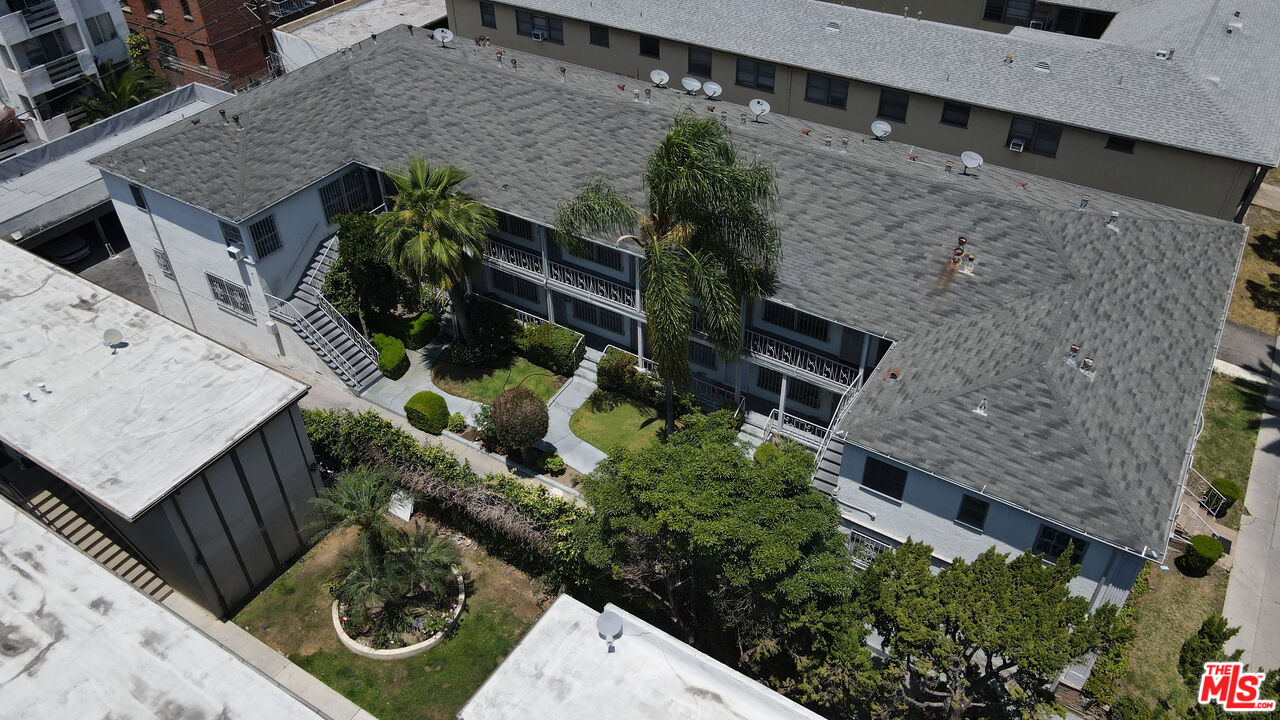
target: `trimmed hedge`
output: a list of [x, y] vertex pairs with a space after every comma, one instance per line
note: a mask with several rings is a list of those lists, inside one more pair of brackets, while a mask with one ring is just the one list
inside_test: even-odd
[[1214, 516], [1221, 517], [1237, 502], [1243, 499], [1244, 495], [1244, 491], [1238, 483], [1228, 479], [1219, 479], [1212, 482], [1213, 488], [1223, 495], [1225, 501]]
[[404, 345], [399, 339], [380, 333], [374, 333], [370, 341], [379, 352], [378, 367], [382, 374], [391, 379], [399, 379], [408, 371], [410, 364]]
[[583, 336], [575, 331], [547, 322], [526, 327], [515, 337], [515, 346], [518, 352], [530, 362], [549, 369], [562, 376], [571, 376], [585, 355], [586, 347], [585, 342], [579, 343]]
[[659, 389], [656, 380], [652, 375], [641, 372], [637, 366], [638, 358], [634, 355], [610, 346], [597, 364], [597, 386], [602, 390], [619, 393], [646, 405], [653, 406], [659, 402]]
[[449, 413], [445, 399], [439, 394], [428, 391], [423, 391], [415, 394], [405, 403], [404, 408], [408, 420], [411, 425], [430, 434], [439, 435], [448, 426], [450, 419]]
[[1209, 535], [1197, 535], [1192, 537], [1185, 553], [1178, 560], [1179, 567], [1186, 573], [1193, 576], [1203, 576], [1224, 554], [1223, 546], [1219, 540]]
[[414, 350], [420, 349], [432, 340], [438, 332], [439, 326], [438, 317], [430, 312], [423, 312], [413, 317], [409, 318], [392, 315], [381, 315], [374, 318], [371, 322], [372, 327], [377, 331], [399, 339], [407, 349]]

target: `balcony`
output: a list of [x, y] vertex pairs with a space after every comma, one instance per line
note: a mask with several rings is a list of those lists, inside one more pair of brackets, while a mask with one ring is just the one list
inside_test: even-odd
[[5, 14], [0, 17], [0, 42], [11, 46], [29, 40], [39, 31], [69, 23], [54, 0], [45, 0], [41, 2], [32, 3], [29, 7]]
[[770, 413], [765, 429], [767, 435], [781, 435], [790, 438], [811, 449], [816, 450], [821, 446], [826, 435], [828, 428], [815, 422], [785, 413], [779, 419], [779, 412], [776, 408]]
[[849, 533], [848, 544], [853, 564], [864, 571], [876, 557], [883, 553], [894, 549], [890, 545], [870, 536], [851, 529]]
[[20, 11], [28, 28], [32, 32], [44, 28], [65, 23], [54, 0], [45, 0], [41, 2], [30, 3]]
[[82, 50], [44, 63], [21, 72], [21, 80], [27, 91], [33, 96], [45, 93], [59, 85], [76, 79], [83, 73], [94, 72], [91, 51]]
[[581, 291], [634, 312], [636, 308], [636, 289], [607, 280], [556, 262], [548, 262], [550, 280], [561, 285]]
[[279, 18], [285, 17], [302, 11], [315, 5], [315, 0], [268, 0], [268, 9], [269, 13], [272, 17]]
[[69, 79], [78, 77], [81, 73], [81, 68], [79, 60], [75, 54], [73, 54], [48, 62], [44, 66], [49, 78], [50, 82], [55, 85]]
[[515, 268], [539, 276], [543, 275], [543, 261], [540, 254], [503, 243], [491, 240], [485, 260], [493, 264]]
[[753, 357], [771, 360], [803, 372], [812, 377], [846, 388], [855, 383], [859, 375], [858, 368], [825, 357], [783, 341], [748, 329], [744, 333], [744, 351]]

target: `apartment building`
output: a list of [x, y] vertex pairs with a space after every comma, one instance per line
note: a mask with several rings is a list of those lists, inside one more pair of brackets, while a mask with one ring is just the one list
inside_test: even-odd
[[445, 0], [345, 0], [331, 6], [278, 26], [272, 32], [282, 71], [289, 72], [352, 45], [373, 35], [406, 24], [431, 29], [447, 25]]
[[69, 133], [76, 98], [81, 92], [80, 75], [98, 77], [97, 64], [110, 60], [118, 65], [128, 59], [123, 37], [126, 33], [125, 23], [118, 3], [113, 0], [7, 0], [0, 10], [0, 101], [14, 109], [23, 126], [22, 134], [15, 132], [0, 138], [0, 156], [24, 142], [41, 143]]
[[1271, 110], [1280, 99], [1280, 49], [1269, 39], [1280, 26], [1280, 7], [1254, 0], [1227, 7], [1159, 0], [1120, 12], [1097, 41], [1021, 26], [1006, 34], [901, 16], [859, 9], [816, 0], [782, 0], [761, 5], [744, 0], [674, 4], [651, 0], [599, 0], [586, 4], [564, 0], [449, 0], [450, 26], [462, 36], [488, 35], [496, 45], [624, 75], [648, 83], [651, 70], [664, 69], [677, 89], [683, 76], [721, 85], [721, 99], [741, 105], [756, 97], [771, 103], [773, 111], [863, 134], [875, 120], [886, 122], [899, 142], [956, 156], [965, 151], [977, 152], [989, 163], [1227, 219], [1241, 220], [1265, 171], [1280, 162], [1280, 127]]
[[320, 305], [315, 280], [333, 241], [332, 213], [377, 207], [386, 201], [384, 172], [403, 166], [412, 152], [471, 172], [466, 190], [498, 212], [499, 226], [471, 290], [518, 309], [525, 321], [553, 321], [583, 332], [597, 350], [611, 344], [645, 357], [644, 298], [637, 271], [642, 253], [625, 239], [591, 238], [590, 251], [571, 255], [547, 240], [558, 203], [602, 171], [638, 199], [645, 158], [680, 110], [711, 115], [730, 125], [739, 152], [768, 161], [777, 170], [783, 259], [772, 297], [744, 307], [743, 354], [726, 365], [695, 335], [690, 346], [695, 393], [711, 406], [733, 402], [770, 435], [786, 435], [814, 449], [820, 461], [814, 484], [837, 501], [860, 562], [910, 536], [934, 543], [939, 564], [992, 547], [1058, 556], [1072, 539], [1083, 570], [1071, 588], [1095, 604], [1122, 602], [1144, 560], [1164, 558], [1182, 503], [1186, 466], [1246, 230], [1239, 225], [1158, 204], [989, 165], [964, 173], [941, 154], [776, 114], [757, 124], [744, 106], [635, 83], [625, 77], [463, 41], [446, 48], [420, 28], [404, 27], [378, 35], [198, 115], [199, 122], [134, 143], [95, 160], [163, 311], [257, 357], [275, 358], [282, 341], [311, 346], [331, 372], [358, 392], [367, 384], [316, 338], [337, 344], [350, 331]]

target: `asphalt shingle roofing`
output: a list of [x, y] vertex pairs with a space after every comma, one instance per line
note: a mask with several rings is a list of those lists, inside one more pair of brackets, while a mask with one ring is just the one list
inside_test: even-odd
[[[897, 341], [880, 367], [902, 367], [903, 379], [888, 385], [877, 372], [844, 425], [849, 440], [1024, 507], [1126, 548], [1164, 547], [1169, 512], [1178, 495], [1182, 457], [1191, 438], [1244, 236], [1243, 227], [1165, 207], [986, 165], [975, 178], [942, 171], [943, 156], [921, 152], [911, 161], [904, 146], [852, 136], [848, 152], [839, 151], [839, 131], [772, 114], [765, 123], [730, 124], [739, 150], [774, 164], [778, 175], [777, 219], [783, 233], [783, 260], [774, 299]], [[633, 197], [639, 197], [643, 162], [680, 107], [706, 113], [705, 103], [675, 91], [656, 90], [651, 104], [633, 101], [634, 81], [571, 66], [563, 82], [554, 62], [521, 55], [517, 71], [464, 43], [445, 50], [422, 33], [399, 29], [298, 70], [219, 106], [245, 127], [224, 126], [216, 109], [96, 160], [102, 169], [238, 221], [353, 161], [391, 170], [416, 151], [471, 171], [466, 189], [494, 208], [545, 221], [574, 189], [602, 172]], [[1060, 356], [1073, 341], [1098, 360], [1092, 380], [1065, 365]], [[978, 262], [973, 275], [943, 272], [959, 235]], [[987, 419], [970, 412], [985, 395], [993, 408]], [[743, 108], [719, 102], [714, 109], [736, 119]], [[1117, 233], [1104, 225], [1111, 210], [1121, 212]], [[1083, 191], [1094, 195], [1086, 211], [1077, 209]], [[830, 149], [821, 140], [828, 131], [837, 137]]]

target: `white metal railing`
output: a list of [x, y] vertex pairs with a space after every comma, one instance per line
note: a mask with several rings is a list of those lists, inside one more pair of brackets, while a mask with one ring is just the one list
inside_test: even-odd
[[268, 305], [269, 314], [293, 326], [316, 346], [317, 350], [330, 362], [331, 366], [348, 377], [353, 386], [358, 382], [358, 375], [355, 369], [311, 323], [294, 307], [287, 301], [269, 294], [265, 294]]
[[854, 383], [843, 394], [837, 406], [827, 430], [816, 452], [817, 463], [814, 475], [816, 476], [826, 451], [835, 433], [851, 409], [853, 404], [863, 385], [863, 370], [860, 369]]
[[818, 377], [846, 386], [853, 385], [861, 373], [858, 368], [825, 357], [778, 339], [749, 329], [744, 331], [744, 350], [753, 356], [771, 359]]
[[294, 14], [314, 5], [316, 0], [268, 0], [268, 11], [271, 16], [279, 18]]
[[379, 354], [368, 340], [358, 331], [352, 325], [338, 310], [321, 295], [317, 299], [319, 308], [349, 337], [360, 351], [374, 364], [378, 362]]
[[610, 344], [603, 349], [602, 354], [607, 352], [612, 348], [622, 353], [636, 358], [636, 366], [641, 372], [650, 373], [657, 370], [657, 363], [647, 358], [641, 357], [637, 354]]
[[1192, 536], [1202, 534], [1217, 538], [1216, 531], [1211, 524], [1202, 517], [1190, 505], [1181, 501], [1174, 530], [1175, 535], [1185, 541], [1190, 542]]
[[848, 545], [852, 561], [855, 566], [865, 570], [876, 557], [893, 549], [892, 545], [851, 529], [849, 533]]
[[1226, 497], [1214, 487], [1212, 483], [1196, 470], [1193, 466], [1188, 466], [1189, 472], [1194, 474], [1194, 480], [1189, 474], [1187, 486], [1189, 492], [1196, 497], [1200, 505], [1213, 515], [1217, 517], [1226, 503]]
[[549, 279], [560, 284], [579, 290], [632, 310], [635, 310], [636, 289], [576, 269], [556, 262], [548, 262]]
[[718, 406], [726, 404], [739, 404], [739, 399], [733, 389], [713, 382], [694, 377], [692, 377], [692, 390], [694, 395], [714, 406]]
[[492, 298], [473, 293], [472, 297], [479, 300], [504, 307], [513, 312], [515, 320], [522, 325], [539, 325], [548, 321], [524, 310]]
[[488, 251], [484, 257], [488, 260], [520, 269], [539, 275], [543, 274], [543, 260], [541, 254], [532, 252], [507, 244], [491, 240], [488, 245]]
[[778, 434], [788, 437], [806, 446], [816, 450], [821, 447], [828, 431], [827, 427], [819, 424], [784, 412], [780, 414], [778, 409], [774, 408], [771, 412], [766, 423], [765, 431], [767, 436]]

